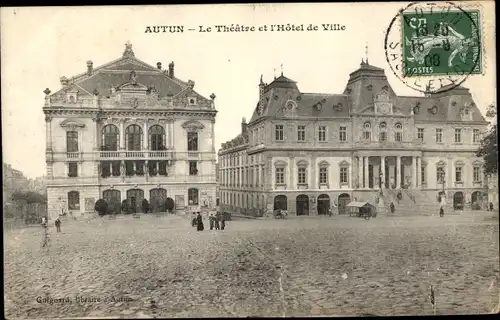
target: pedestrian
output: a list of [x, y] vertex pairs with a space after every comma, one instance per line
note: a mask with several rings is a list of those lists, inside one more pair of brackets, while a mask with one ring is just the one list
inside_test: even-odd
[[61, 232], [61, 221], [59, 217], [57, 217], [55, 221], [55, 225], [56, 227], [57, 233]]
[[440, 206], [440, 217], [444, 217], [444, 210], [443, 206]]
[[217, 212], [215, 218], [214, 217], [215, 230], [220, 230], [220, 222], [219, 224], [221, 213], [219, 212]]
[[204, 227], [202, 217], [199, 211], [197, 214], [196, 220], [197, 224], [197, 231], [203, 231], [204, 229]]
[[221, 221], [220, 226], [221, 230], [224, 230], [225, 228], [225, 219], [223, 214], [221, 214]]
[[214, 226], [214, 222], [215, 218], [211, 212], [209, 216], [210, 230], [213, 230]]
[[393, 202], [391, 202], [390, 207], [391, 214], [392, 213], [396, 212], [395, 211], [395, 206]]
[[195, 212], [193, 212], [192, 215], [192, 227], [196, 227], [197, 225], [197, 217]]

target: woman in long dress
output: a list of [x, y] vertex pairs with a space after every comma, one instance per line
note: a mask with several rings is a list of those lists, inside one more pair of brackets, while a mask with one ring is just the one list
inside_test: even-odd
[[202, 217], [200, 213], [199, 211], [196, 219], [197, 221], [197, 231], [203, 231], [204, 229], [204, 227]]

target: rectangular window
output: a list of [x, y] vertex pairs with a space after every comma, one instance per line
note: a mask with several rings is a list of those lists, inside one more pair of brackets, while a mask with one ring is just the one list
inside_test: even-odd
[[343, 184], [348, 184], [348, 168], [344, 167], [341, 167], [340, 170], [340, 183]]
[[303, 125], [299, 125], [297, 128], [297, 132], [298, 136], [297, 137], [298, 141], [305, 141], [305, 126]]
[[189, 161], [189, 175], [197, 175], [198, 173], [197, 165], [197, 161]]
[[199, 204], [198, 189], [194, 188], [190, 188], [189, 190], [188, 188], [188, 201], [189, 205], [197, 205]]
[[371, 132], [369, 131], [365, 131], [364, 130], [363, 135], [364, 140], [371, 140]]
[[421, 167], [421, 180], [422, 184], [425, 184], [426, 182], [425, 176], [426, 178], [425, 171], [425, 167]]
[[122, 169], [121, 168], [121, 161], [114, 161], [111, 163], [112, 169], [112, 175], [115, 176], [120, 176], [121, 174]]
[[78, 175], [78, 163], [76, 162], [69, 162], [68, 165], [68, 177], [77, 177]]
[[455, 143], [461, 143], [461, 129], [457, 129], [459, 128], [455, 129]]
[[275, 140], [278, 141], [283, 141], [284, 139], [284, 126], [282, 125], [276, 125], [275, 128]]
[[302, 167], [298, 168], [298, 184], [306, 184], [306, 168]]
[[400, 142], [402, 141], [402, 133], [400, 132], [396, 132], [395, 135], [395, 141]]
[[196, 132], [188, 132], [188, 151], [198, 151], [198, 133]]
[[442, 137], [443, 133], [441, 128], [437, 128], [436, 131], [436, 143], [442, 143]]
[[473, 181], [477, 183], [477, 182], [481, 182], [480, 169], [480, 167], [476, 166], [474, 166], [473, 169]]
[[423, 142], [424, 140], [424, 129], [422, 128], [418, 128], [417, 131], [417, 138], [421, 141]]
[[339, 140], [342, 142], [346, 142], [347, 140], [347, 127], [343, 126], [340, 127], [339, 136]]
[[74, 131], [70, 131], [66, 133], [67, 152], [78, 152], [78, 132]]
[[284, 168], [276, 168], [275, 178], [276, 182], [276, 184], [285, 184], [285, 180], [284, 176], [285, 172], [284, 173]]
[[480, 133], [479, 129], [473, 129], [473, 143], [478, 143], [480, 140], [480, 136], [479, 138]]
[[439, 183], [443, 183], [444, 181], [445, 175], [445, 171], [444, 167], [437, 167], [436, 176], [436, 181]]
[[379, 140], [383, 142], [384, 141], [386, 141], [386, 137], [387, 133], [385, 131], [381, 131], [383, 132], [380, 132], [379, 137], [380, 135]]
[[71, 210], [79, 210], [80, 208], [80, 201], [79, 192], [77, 191], [70, 191], [68, 194], [68, 209]]
[[319, 141], [326, 141], [326, 126], [319, 126], [318, 137]]
[[327, 184], [328, 182], [328, 171], [326, 167], [321, 167], [319, 170], [319, 184]]
[[460, 167], [456, 167], [455, 170], [455, 181], [458, 182], [462, 182], [462, 169], [464, 168]]

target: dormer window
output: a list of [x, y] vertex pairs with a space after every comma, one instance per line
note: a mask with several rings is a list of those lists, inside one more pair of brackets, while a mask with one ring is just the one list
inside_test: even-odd
[[363, 128], [363, 139], [367, 141], [370, 141], [371, 139], [371, 124], [369, 122], [365, 122]]
[[79, 93], [76, 91], [69, 91], [71, 92], [67, 92], [66, 98], [67, 102], [73, 104], [77, 102], [78, 98], [77, 94]]
[[198, 104], [196, 102], [196, 98], [192, 97], [189, 97], [188, 100], [188, 104], [190, 105], [194, 105]]

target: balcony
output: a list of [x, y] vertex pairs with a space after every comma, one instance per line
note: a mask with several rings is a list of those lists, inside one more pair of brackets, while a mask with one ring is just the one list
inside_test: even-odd
[[67, 159], [70, 160], [77, 160], [81, 159], [81, 157], [82, 153], [80, 152], [67, 152], [66, 155]]
[[172, 151], [129, 151], [123, 150], [125, 151], [99, 151], [99, 160], [111, 160], [134, 159], [141, 159], [148, 160], [146, 159], [159, 160], [173, 160], [174, 156]]
[[416, 147], [422, 145], [419, 143], [406, 142], [388, 141], [366, 141], [362, 140], [364, 141], [359, 141], [355, 142], [355, 146], [356, 148], [365, 149], [382, 149], [386, 148], [393, 149], [408, 149]]
[[200, 156], [200, 152], [198, 151], [188, 151], [187, 155], [188, 157], [188, 159], [199, 160]]

